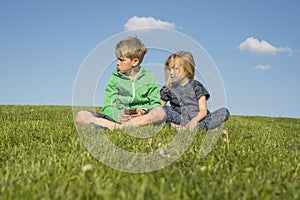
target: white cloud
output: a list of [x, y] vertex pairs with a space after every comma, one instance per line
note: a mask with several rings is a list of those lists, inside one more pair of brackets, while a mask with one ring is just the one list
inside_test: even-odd
[[251, 37], [249, 37], [243, 42], [239, 45], [239, 49], [250, 52], [254, 54], [261, 55], [266, 55], [268, 54], [275, 55], [280, 52], [285, 52], [290, 53], [290, 54], [294, 52], [288, 47], [283, 47], [278, 48], [263, 40], [259, 41], [258, 39]]
[[255, 68], [255, 69], [263, 71], [268, 70], [272, 69], [271, 68], [271, 65], [267, 65], [269, 64], [265, 65], [257, 65]]
[[133, 30], [141, 28], [147, 28], [151, 27], [160, 28], [175, 28], [175, 25], [176, 24], [165, 21], [162, 21], [158, 19], [156, 19], [152, 17], [139, 17], [135, 16], [131, 18], [130, 18], [126, 24], [124, 26], [125, 30]]

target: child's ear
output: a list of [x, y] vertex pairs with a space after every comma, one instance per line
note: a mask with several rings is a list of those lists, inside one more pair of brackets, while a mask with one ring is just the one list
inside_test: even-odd
[[138, 58], [134, 58], [132, 61], [132, 66], [136, 67], [139, 63], [139, 59]]

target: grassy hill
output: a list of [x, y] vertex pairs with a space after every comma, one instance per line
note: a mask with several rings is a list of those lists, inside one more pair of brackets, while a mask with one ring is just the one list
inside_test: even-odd
[[[232, 116], [224, 125], [224, 129], [215, 145], [206, 156], [200, 159], [199, 152], [203, 146], [207, 132], [198, 130], [193, 140], [182, 156], [169, 165], [161, 169], [146, 173], [129, 173], [114, 169], [98, 161], [86, 148], [74, 124], [72, 107], [64, 106], [0, 106], [0, 199], [300, 199], [300, 119], [286, 118]], [[118, 147], [134, 152], [151, 152], [170, 142], [178, 134], [177, 130], [162, 127], [158, 134], [150, 138], [136, 138], [119, 130], [113, 131], [93, 131], [93, 135], [104, 135]], [[101, 146], [93, 148], [101, 150]]]

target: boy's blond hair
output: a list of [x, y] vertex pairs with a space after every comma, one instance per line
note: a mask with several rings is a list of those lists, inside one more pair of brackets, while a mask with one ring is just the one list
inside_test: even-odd
[[139, 61], [138, 65], [142, 62], [145, 54], [146, 54], [147, 50], [147, 49], [142, 42], [138, 38], [134, 37], [129, 37], [122, 40], [116, 45], [115, 49], [115, 53], [117, 57], [125, 57], [131, 59], [131, 60], [137, 58], [139, 59]]
[[179, 51], [169, 56], [165, 63], [165, 70], [164, 68], [165, 76], [165, 82], [167, 87], [170, 87], [171, 82], [170, 79], [170, 72], [168, 68], [171, 67], [177, 66], [179, 67], [183, 67], [184, 71], [188, 72], [187, 73], [188, 78], [194, 78], [196, 81], [195, 72], [195, 64], [193, 56], [190, 52], [183, 51]]

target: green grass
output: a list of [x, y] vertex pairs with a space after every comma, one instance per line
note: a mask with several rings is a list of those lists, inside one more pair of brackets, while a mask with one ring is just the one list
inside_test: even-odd
[[[200, 159], [199, 151], [207, 132], [199, 131], [195, 137], [191, 145], [180, 158], [170, 165], [160, 170], [147, 173], [131, 173], [119, 171], [102, 164], [87, 151], [74, 125], [72, 107], [64, 106], [0, 106], [0, 199], [173, 199], [300, 199], [300, 119], [261, 117], [233, 116], [225, 123], [224, 128], [228, 130], [228, 134], [221, 136], [216, 145], [206, 157]], [[95, 132], [93, 134], [104, 134], [117, 146], [129, 151], [140, 152], [148, 152], [155, 151], [160, 146], [168, 143], [179, 133], [164, 126], [158, 134], [151, 139], [134, 138], [121, 131]], [[85, 172], [81, 168], [88, 164], [92, 164], [92, 170]]]

